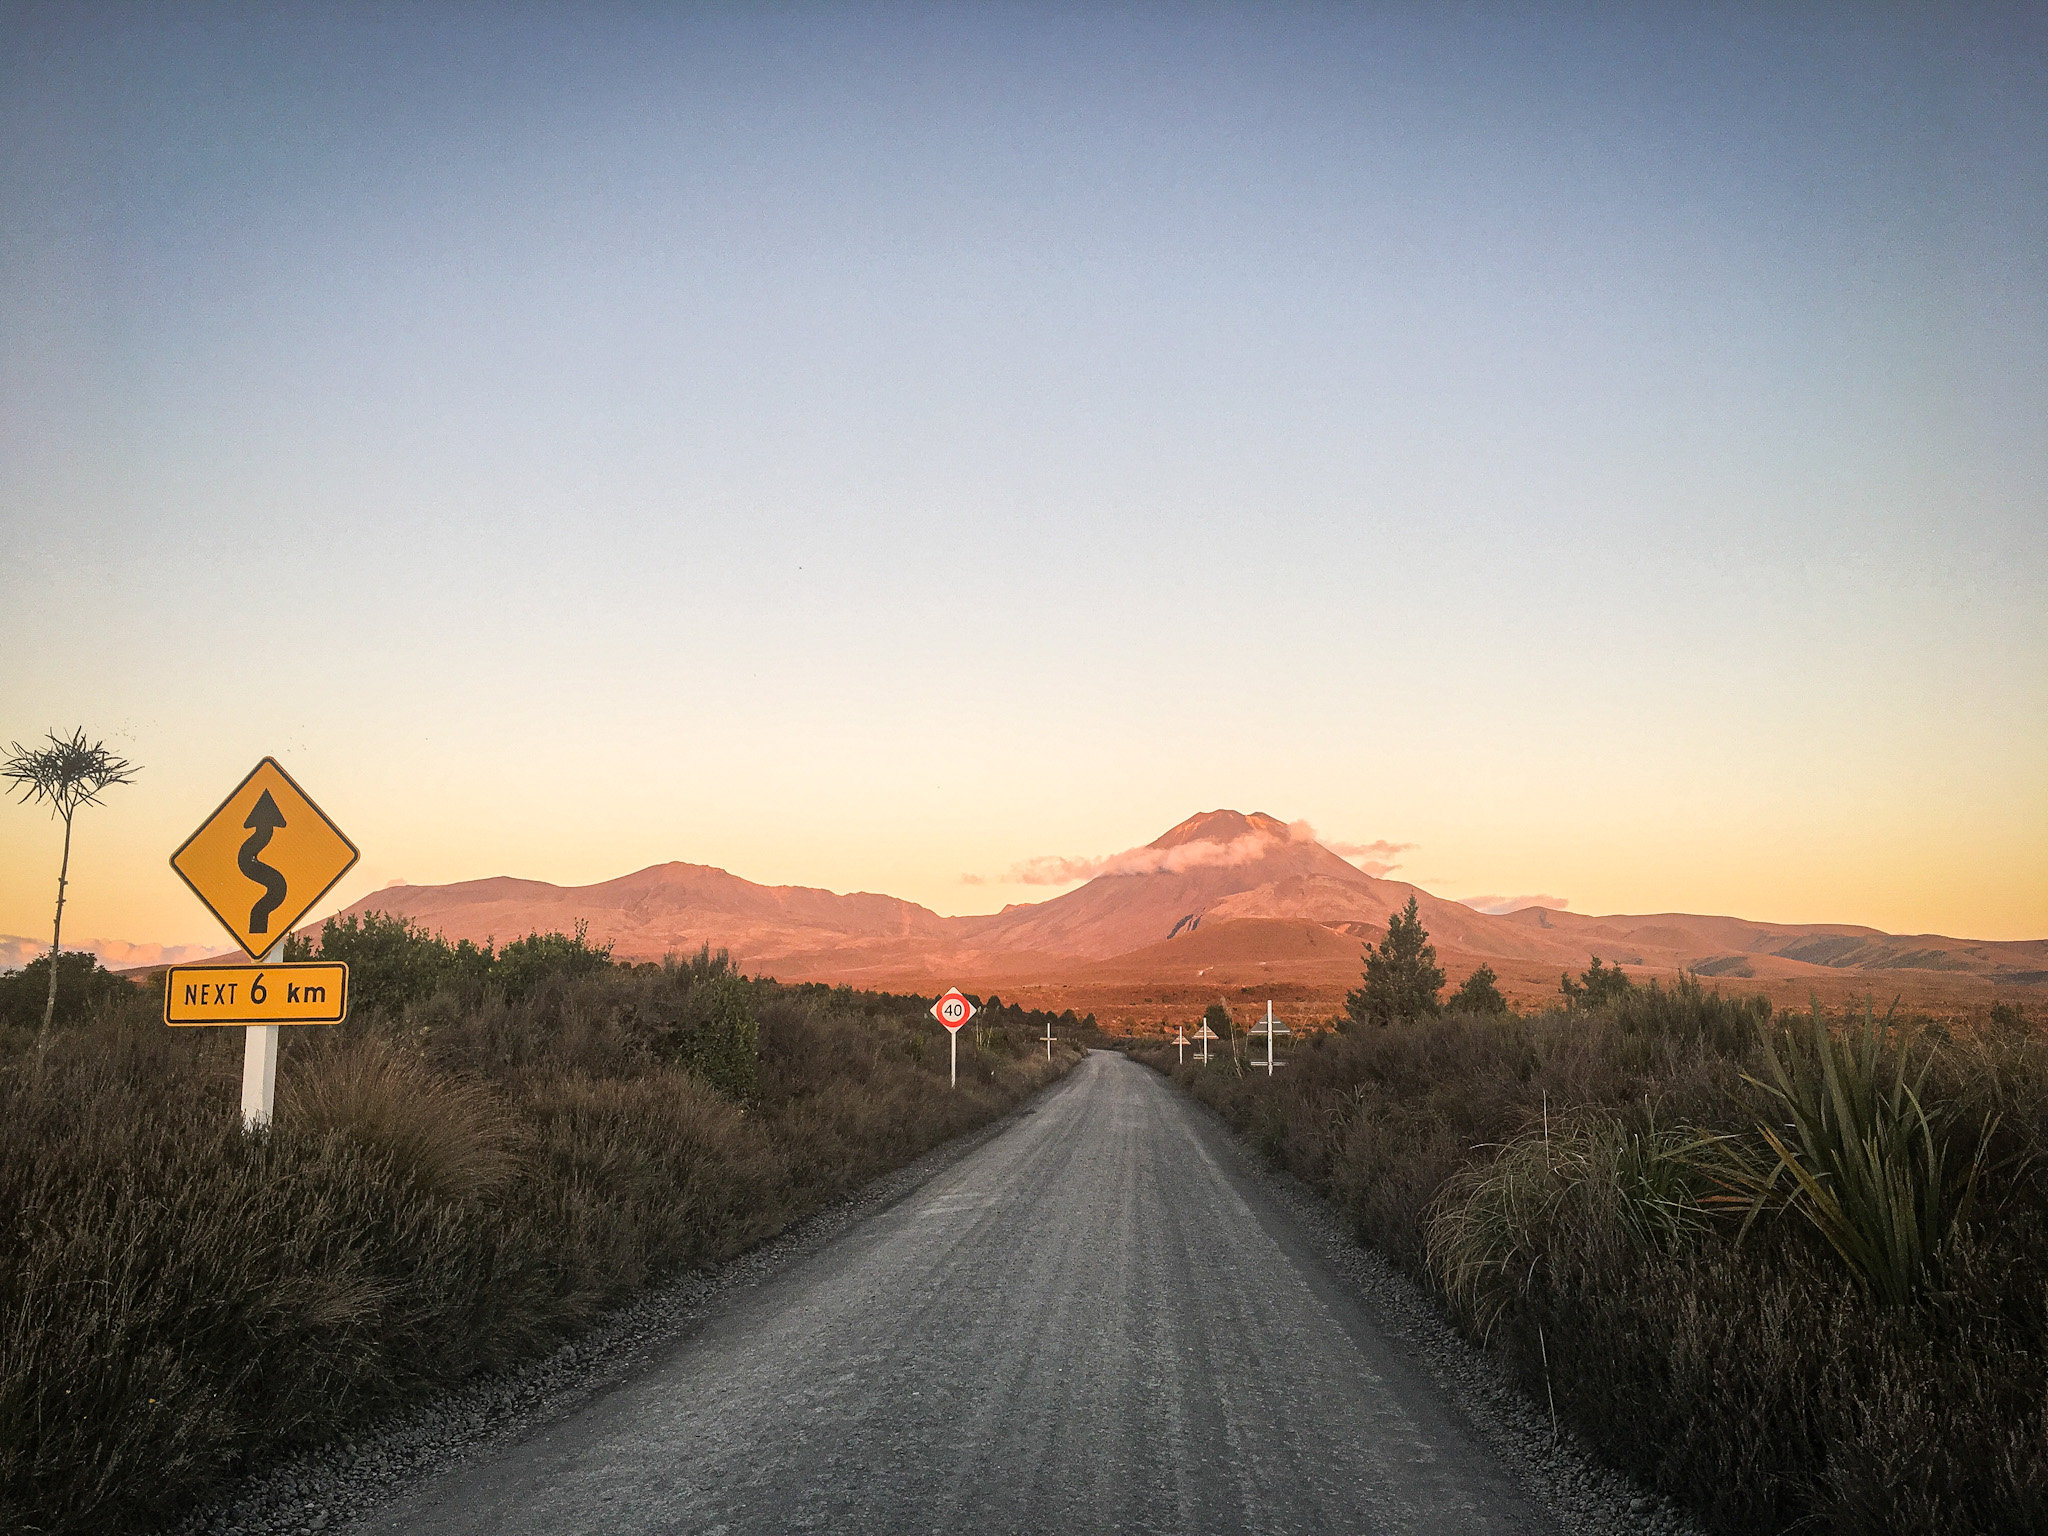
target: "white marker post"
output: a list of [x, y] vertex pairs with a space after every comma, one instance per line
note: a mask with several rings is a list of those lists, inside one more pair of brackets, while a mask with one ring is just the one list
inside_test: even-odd
[[1285, 1025], [1276, 1025], [1272, 1013], [1272, 1006], [1269, 999], [1264, 1024], [1264, 1031], [1268, 1048], [1267, 1059], [1264, 1065], [1270, 1077], [1276, 1065], [1274, 1057], [1274, 1034], [1279, 1033], [1292, 1033]]
[[[267, 1127], [273, 1118], [274, 1094], [280, 1042], [279, 1024], [251, 1024], [246, 1026], [242, 1100], [242, 1112], [245, 1130], [251, 1132]], [[283, 961], [283, 942], [281, 938], [263, 957], [262, 964], [273, 967]]]
[[1179, 1053], [1179, 1064], [1185, 1064], [1185, 1052], [1188, 1040], [1184, 1027], [1177, 1027], [1175, 1040]]
[[951, 1064], [951, 1085], [957, 1088], [957, 1039], [959, 1029], [977, 1012], [969, 1000], [956, 989], [950, 989], [937, 1000], [930, 1011], [949, 1032]]
[[1046, 1033], [1044, 1038], [1046, 1047], [1046, 1058], [1049, 1064], [1052, 1059], [1052, 1047], [1055, 1037], [1052, 1032], [1052, 1016], [1048, 1010], [1046, 1017]]
[[1201, 1062], [1205, 1064], [1209, 1061], [1209, 1042], [1216, 1039], [1220, 1038], [1205, 1022], [1197, 1028], [1195, 1038], [1201, 1042], [1202, 1046]]

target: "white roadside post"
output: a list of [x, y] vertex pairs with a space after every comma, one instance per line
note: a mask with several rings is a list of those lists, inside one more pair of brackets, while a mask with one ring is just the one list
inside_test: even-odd
[[[245, 1131], [255, 1131], [267, 1126], [273, 1118], [275, 1085], [280, 1041], [278, 1024], [250, 1024], [246, 1026], [241, 1106]], [[284, 945], [282, 939], [265, 954], [261, 963], [267, 967], [282, 963]]]
[[1188, 1041], [1184, 1026], [1176, 1028], [1176, 1043], [1179, 1054], [1179, 1064], [1185, 1064], [1185, 1052]]
[[977, 1011], [965, 996], [955, 988], [950, 989], [937, 1000], [930, 1011], [948, 1031], [950, 1043], [951, 1073], [950, 1079], [952, 1087], [957, 1087], [957, 1045], [958, 1031]]
[[1052, 1047], [1055, 1037], [1052, 1032], [1052, 1016], [1048, 1010], [1046, 1017], [1046, 1032], [1044, 1037], [1046, 1048], [1046, 1058], [1049, 1064], [1052, 1059]]
[[1209, 1049], [1209, 1042], [1220, 1037], [1204, 1022], [1197, 1030], [1195, 1038], [1201, 1042], [1202, 1050], [1200, 1061], [1205, 1064], [1210, 1060]]
[[1271, 1000], [1268, 1000], [1264, 1029], [1268, 1050], [1265, 1065], [1270, 1078], [1276, 1065], [1274, 1057], [1274, 1034], [1279, 1033], [1292, 1033], [1285, 1025], [1276, 1025], [1273, 1018]]

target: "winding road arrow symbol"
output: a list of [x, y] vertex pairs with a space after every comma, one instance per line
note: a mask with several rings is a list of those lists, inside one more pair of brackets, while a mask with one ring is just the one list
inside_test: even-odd
[[267, 788], [242, 825], [254, 831], [238, 850], [237, 865], [243, 875], [264, 887], [265, 894], [252, 905], [248, 926], [251, 933], [266, 934], [269, 916], [286, 896], [287, 882], [281, 873], [260, 861], [260, 855], [270, 842], [275, 830], [283, 828], [287, 823]]

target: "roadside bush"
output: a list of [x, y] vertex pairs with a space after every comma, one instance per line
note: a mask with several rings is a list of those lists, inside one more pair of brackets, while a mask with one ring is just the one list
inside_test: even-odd
[[1300, 1051], [1278, 1077], [1175, 1065], [1172, 1050], [1140, 1051], [1287, 1168], [1336, 1200], [1361, 1236], [1441, 1296], [1454, 1318], [1501, 1355], [1525, 1386], [1606, 1458], [1689, 1504], [1718, 1532], [2012, 1533], [2048, 1531], [2048, 1039], [2004, 1024], [1954, 1036], [1912, 1024], [1809, 1016], [1776, 1028], [1764, 1000], [1723, 997], [1684, 977], [1676, 986], [1597, 984], [1589, 974], [1572, 1006], [1528, 1017], [1463, 1014], [1348, 1033]]
[[287, 940], [286, 960], [316, 958], [349, 964], [351, 1015], [397, 1014], [410, 1002], [428, 997], [439, 988], [479, 983], [489, 974], [495, 959], [490, 948], [465, 940], [451, 946], [423, 926], [402, 917], [370, 912], [329, 919], [323, 926], [318, 944], [295, 937]]
[[[58, 988], [53, 1027], [74, 1025], [102, 1009], [126, 1003], [136, 988], [127, 979], [106, 970], [92, 954], [68, 950], [57, 957]], [[48, 1002], [51, 959], [47, 952], [15, 972], [0, 974], [0, 1030], [37, 1030]]]
[[[555, 1347], [640, 1288], [687, 1267], [720, 1261], [865, 1181], [1000, 1113], [1080, 1059], [1079, 1048], [1028, 1049], [1045, 1016], [1004, 1010], [993, 1060], [951, 1092], [925, 999], [748, 980], [711, 952], [665, 965], [593, 965], [580, 935], [487, 949], [447, 945], [399, 922], [380, 919], [328, 928], [378, 998], [340, 1027], [286, 1030], [274, 1125], [245, 1136], [237, 1113], [242, 1032], [163, 1028], [155, 996], [130, 987], [96, 1015], [57, 1033], [40, 1064], [0, 1065], [0, 1530], [68, 1535], [166, 1524], [228, 1479], [296, 1450], [326, 1443], [398, 1405]], [[508, 987], [491, 970], [517, 951], [530, 971]]]

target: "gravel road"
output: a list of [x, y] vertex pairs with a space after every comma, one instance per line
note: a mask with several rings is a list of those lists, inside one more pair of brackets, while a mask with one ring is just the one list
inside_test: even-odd
[[1482, 1408], [1464, 1404], [1406, 1315], [1394, 1318], [1328, 1260], [1326, 1236], [1259, 1176], [1216, 1119], [1153, 1073], [1115, 1054], [1097, 1053], [1004, 1130], [888, 1206], [722, 1303], [600, 1393], [413, 1486], [351, 1528], [400, 1533], [640, 1533], [1172, 1531], [1493, 1533], [1667, 1527], [1628, 1518], [1625, 1489], [1567, 1489], [1565, 1509]]

